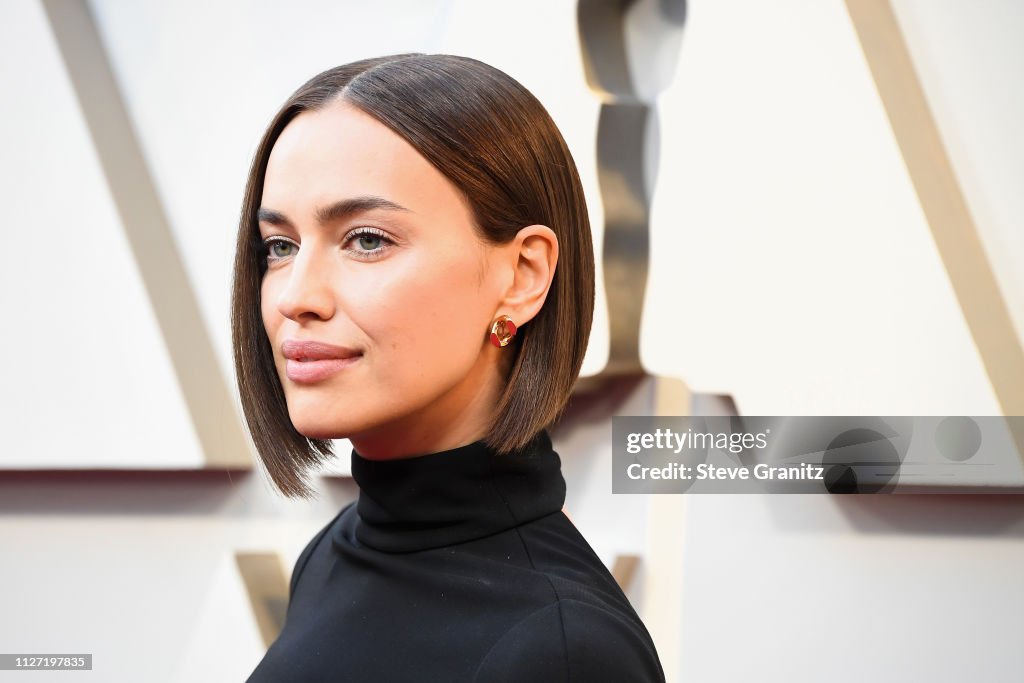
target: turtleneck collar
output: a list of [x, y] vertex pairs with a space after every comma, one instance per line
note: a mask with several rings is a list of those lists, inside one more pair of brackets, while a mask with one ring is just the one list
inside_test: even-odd
[[413, 457], [379, 461], [365, 458], [353, 449], [351, 457], [351, 473], [360, 489], [356, 510], [355, 535], [360, 544], [388, 552], [408, 552], [464, 542], [506, 530], [560, 510], [564, 503], [566, 489], [558, 453], [554, 451], [548, 431], [542, 430], [521, 450], [500, 456], [481, 440], [448, 450]]

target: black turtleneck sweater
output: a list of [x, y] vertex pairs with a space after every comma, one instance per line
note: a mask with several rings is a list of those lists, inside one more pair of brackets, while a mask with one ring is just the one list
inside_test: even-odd
[[344, 507], [308, 544], [294, 564], [285, 626], [247, 681], [254, 683], [317, 681], [452, 683], [618, 683], [664, 681], [663, 671], [648, 631], [598, 556], [561, 510], [566, 493], [560, 458], [544, 430], [521, 452], [499, 457], [481, 441], [445, 451], [396, 460], [376, 461], [351, 453], [352, 474], [360, 490], [358, 500]]

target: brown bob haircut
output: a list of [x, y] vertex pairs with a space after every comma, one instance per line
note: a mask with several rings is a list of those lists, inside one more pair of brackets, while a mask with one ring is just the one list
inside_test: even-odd
[[593, 244], [583, 189], [570, 150], [543, 105], [523, 86], [504, 72], [475, 59], [451, 55], [410, 53], [361, 60], [321, 72], [296, 90], [273, 118], [259, 144], [248, 175], [238, 229], [233, 276], [231, 308], [234, 363], [245, 420], [264, 467], [284, 496], [312, 498], [314, 493], [306, 482], [305, 472], [324, 463], [333, 455], [331, 439], [309, 439], [294, 429], [260, 312], [261, 281], [267, 268], [257, 221], [269, 155], [282, 130], [298, 115], [341, 100], [360, 109], [402, 137], [464, 194], [471, 208], [477, 233], [487, 244], [509, 243], [521, 228], [535, 224], [547, 225], [558, 235], [559, 259], [546, 301], [536, 316], [520, 327], [510, 350], [514, 354], [506, 385], [485, 441], [502, 456], [523, 447], [540, 431], [559, 420], [581, 369], [592, 323], [595, 284]]

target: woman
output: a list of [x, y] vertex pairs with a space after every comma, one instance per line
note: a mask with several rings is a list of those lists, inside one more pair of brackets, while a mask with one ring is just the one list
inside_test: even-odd
[[293, 570], [286, 624], [249, 681], [661, 681], [665, 678], [649, 633], [605, 567], [563, 512], [566, 485], [547, 428], [559, 418], [580, 370], [591, 326], [594, 291], [593, 251], [584, 195], [569, 149], [542, 105], [509, 75], [473, 59], [446, 55], [403, 54], [359, 61], [320, 73], [296, 91], [273, 119], [257, 150], [249, 175], [238, 235], [232, 304], [235, 362], [245, 416], [262, 462], [278, 488], [287, 496], [312, 496], [303, 474], [331, 456], [330, 439], [345, 437], [354, 445], [350, 463], [360, 494], [308, 543]]

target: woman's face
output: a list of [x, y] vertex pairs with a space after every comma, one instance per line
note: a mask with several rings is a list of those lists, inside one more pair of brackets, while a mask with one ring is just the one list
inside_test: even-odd
[[[363, 456], [384, 459], [444, 450], [484, 435], [504, 380], [503, 360], [511, 360], [512, 346], [499, 349], [487, 341], [491, 322], [505, 312], [519, 325], [539, 309], [521, 296], [512, 297], [525, 233], [508, 245], [487, 246], [474, 233], [470, 208], [456, 188], [409, 144], [377, 120], [346, 103], [333, 103], [319, 110], [303, 112], [287, 125], [271, 151], [264, 184], [258, 229], [268, 249], [268, 267], [261, 286], [261, 312], [293, 425], [310, 438], [348, 438]], [[286, 358], [289, 342], [316, 341], [348, 349], [357, 356], [334, 364], [336, 371], [324, 377], [309, 376], [328, 364]]]

